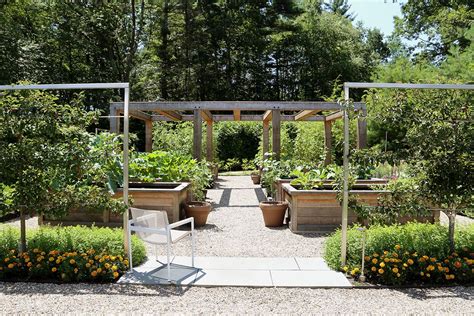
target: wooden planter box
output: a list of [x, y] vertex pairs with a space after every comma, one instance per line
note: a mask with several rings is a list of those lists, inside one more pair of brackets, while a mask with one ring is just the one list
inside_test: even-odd
[[[284, 199], [284, 192], [282, 184], [287, 183], [289, 184], [293, 179], [282, 179], [278, 178], [274, 183], [275, 193], [274, 201], [283, 201]], [[383, 179], [370, 179], [366, 180], [356, 180], [355, 186], [356, 185], [380, 185], [387, 184], [389, 180]], [[328, 180], [324, 180], [323, 183], [326, 184], [330, 184], [334, 181]]]
[[[298, 233], [301, 232], [320, 232], [324, 233], [333, 231], [342, 225], [342, 208], [336, 197], [338, 191], [330, 190], [298, 190], [286, 182], [282, 185], [285, 200], [289, 202], [289, 213], [290, 221], [289, 226], [292, 232]], [[378, 202], [378, 197], [389, 192], [382, 190], [351, 190], [351, 193], [357, 195], [360, 202], [367, 205], [376, 206]], [[421, 222], [429, 222], [433, 223], [439, 219], [439, 211], [433, 211], [431, 216], [411, 218], [412, 217], [400, 217], [397, 222], [404, 223], [414, 220]], [[357, 215], [349, 209], [348, 220], [348, 225], [358, 223]]]
[[[139, 208], [157, 210], [166, 210], [168, 214], [169, 223], [175, 222], [184, 217], [184, 202], [189, 200], [190, 188], [189, 183], [169, 183], [165, 182], [147, 183], [135, 183], [131, 182], [129, 185], [129, 195], [133, 200], [133, 206]], [[116, 227], [122, 226], [123, 220], [123, 216], [109, 211], [98, 212], [79, 210], [71, 210], [68, 215], [60, 219], [49, 219], [44, 216], [40, 216], [39, 224], [64, 225], [89, 225]], [[123, 194], [122, 189], [118, 189], [113, 198], [122, 198]]]

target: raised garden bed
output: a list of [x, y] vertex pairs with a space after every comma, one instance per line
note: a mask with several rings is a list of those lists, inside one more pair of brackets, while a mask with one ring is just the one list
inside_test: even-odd
[[[154, 182], [150, 183], [131, 182], [129, 185], [129, 194], [133, 201], [133, 206], [139, 208], [157, 210], [166, 210], [168, 215], [169, 222], [173, 223], [184, 217], [184, 202], [189, 200], [190, 188], [189, 183]], [[51, 219], [43, 216], [39, 219], [40, 224], [63, 225], [85, 225], [108, 226], [113, 227], [118, 226], [122, 226], [123, 220], [122, 215], [113, 213], [108, 211], [100, 212], [77, 210], [71, 210], [68, 215], [60, 219]], [[116, 198], [121, 198], [123, 195], [122, 189], [118, 189], [114, 196]]]
[[[291, 231], [296, 233], [301, 232], [322, 232], [324, 233], [333, 231], [341, 225], [342, 221], [342, 208], [336, 197], [337, 191], [326, 188], [318, 190], [299, 190], [288, 183], [282, 183], [284, 198], [289, 204], [289, 216], [290, 220], [289, 225]], [[389, 191], [379, 190], [370, 190], [367, 184], [358, 184], [359, 188], [351, 190], [351, 194], [355, 194], [361, 203], [371, 206], [376, 206], [378, 201], [378, 197], [384, 194], [389, 194]], [[432, 223], [439, 220], [439, 211], [433, 211], [430, 216], [420, 217], [415, 218], [406, 216], [398, 218], [398, 223], [404, 223], [415, 220], [419, 222], [428, 222]], [[348, 225], [359, 223], [357, 216], [353, 211], [349, 210], [348, 219]]]
[[[282, 179], [278, 178], [275, 182], [274, 180], [275, 195], [274, 200], [277, 201], [283, 201], [284, 199], [284, 195], [283, 186], [281, 186], [285, 183], [289, 183], [288, 184], [294, 179]], [[380, 185], [387, 184], [389, 180], [383, 179], [369, 179], [365, 180], [356, 180], [355, 186], [364, 185]], [[330, 180], [323, 180], [324, 185], [325, 184], [330, 184], [334, 181]]]

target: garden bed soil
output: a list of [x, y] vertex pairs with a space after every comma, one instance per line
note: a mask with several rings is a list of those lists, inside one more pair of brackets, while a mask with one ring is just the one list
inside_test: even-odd
[[[290, 220], [289, 227], [291, 231], [296, 233], [307, 232], [316, 232], [325, 233], [334, 231], [342, 224], [342, 209], [337, 197], [337, 191], [325, 189], [317, 190], [299, 190], [288, 183], [283, 183], [282, 186], [284, 194], [284, 198], [289, 204], [289, 214]], [[353, 194], [357, 195], [359, 201], [365, 205], [376, 206], [380, 195], [389, 194], [389, 191], [381, 190], [359, 189], [349, 191]], [[402, 224], [410, 221], [427, 222], [432, 223], [439, 220], [439, 211], [433, 211], [431, 216], [417, 217], [402, 216], [397, 221]], [[353, 211], [349, 210], [348, 217], [348, 225], [359, 223], [362, 224], [368, 224], [359, 222], [357, 216]], [[360, 184], [358, 188], [371, 187], [367, 184]]]
[[[184, 202], [190, 200], [190, 187], [189, 183], [154, 182], [152, 183], [129, 182], [129, 195], [133, 201], [133, 207], [152, 210], [167, 210], [168, 218], [170, 224], [184, 218]], [[79, 210], [71, 210], [68, 215], [60, 219], [53, 219], [43, 216], [39, 216], [39, 224], [64, 225], [84, 225], [89, 226], [93, 225], [98, 226], [118, 227], [122, 226], [123, 220], [123, 216], [109, 211], [99, 212]], [[121, 188], [114, 193], [114, 198], [122, 198], [123, 192]]]

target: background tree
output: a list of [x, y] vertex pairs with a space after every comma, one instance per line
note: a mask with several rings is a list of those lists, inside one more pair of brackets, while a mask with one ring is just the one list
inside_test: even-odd
[[328, 11], [342, 16], [347, 18], [352, 21], [354, 20], [356, 16], [352, 13], [349, 12], [351, 5], [348, 4], [348, 0], [328, 0], [330, 1], [324, 3], [324, 8]]

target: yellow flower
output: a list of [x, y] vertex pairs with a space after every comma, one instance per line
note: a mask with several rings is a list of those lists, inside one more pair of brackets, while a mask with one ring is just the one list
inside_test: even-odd
[[346, 266], [344, 266], [343, 269], [343, 271], [347, 272], [349, 268]]
[[6, 262], [7, 262], [11, 259], [8, 257], [3, 260]]
[[92, 271], [91, 274], [92, 277], [96, 277], [97, 275], [97, 271]]
[[430, 275], [429, 272], [428, 274], [427, 272], [426, 277], [428, 277], [429, 279]]
[[370, 261], [370, 256], [366, 256], [364, 257], [365, 261]]
[[71, 265], [74, 264], [75, 264], [75, 260], [73, 259], [72, 259], [69, 261]]
[[97, 271], [97, 273], [101, 273], [102, 272], [102, 268], [98, 268]]
[[108, 263], [106, 263], [105, 266], [106, 269], [109, 269], [110, 268], [110, 264]]
[[32, 262], [28, 262], [27, 265], [29, 267], [33, 266], [32, 265]]
[[405, 263], [403, 263], [403, 267], [405, 267], [405, 268], [409, 266]]
[[411, 259], [408, 259], [407, 262], [410, 266], [411, 265], [415, 262]]
[[55, 262], [57, 263], [55, 264], [60, 264], [61, 262], [60, 258], [59, 260], [58, 258]]
[[78, 269], [76, 267], [74, 270], [74, 273], [78, 274], [76, 273], [78, 273]]
[[450, 271], [448, 267], [446, 267], [445, 270], [446, 273], [450, 273], [448, 272]]
[[374, 253], [373, 256], [374, 257], [378, 257], [380, 255], [378, 253]]
[[119, 268], [115, 265], [113, 265], [112, 268], [113, 271], [117, 271], [118, 269]]
[[14, 266], [13, 262], [12, 264], [11, 262], [8, 266], [9, 269], [12, 269]]
[[398, 268], [394, 268], [392, 269], [393, 273], [398, 273], [399, 269], [398, 271]]
[[49, 261], [51, 262], [55, 260], [54, 259], [53, 257], [49, 257]]
[[390, 260], [389, 258], [385, 258], [384, 261], [388, 263]]
[[376, 267], [373, 267], [372, 266], [371, 271], [376, 272], [377, 271]]
[[119, 277], [119, 273], [118, 272], [114, 272], [113, 275], [114, 278], [118, 278]]
[[397, 273], [396, 276], [399, 277], [402, 275], [399, 273]]
[[90, 268], [91, 264], [90, 263], [86, 263], [85, 267], [86, 265], [86, 268]]
[[33, 250], [34, 253], [38, 253], [39, 251], [40, 250], [36, 248], [34, 249]]
[[54, 267], [50, 270], [54, 273], [58, 270], [56, 269], [58, 268]]
[[129, 265], [129, 261], [127, 260], [123, 260], [123, 262], [127, 267]]
[[383, 274], [384, 272], [384, 270], [383, 269], [379, 269], [378, 272], [379, 274]]
[[397, 250], [401, 249], [401, 246], [397, 244], [395, 247], [396, 251]]
[[114, 257], [113, 255], [110, 259], [113, 261], [117, 260], [116, 259], [115, 255]]
[[385, 263], [383, 262], [381, 262], [380, 265], [380, 267], [383, 267], [381, 268], [385, 267]]
[[434, 258], [430, 258], [431, 263], [432, 262], [436, 262], [436, 258], [432, 257]]
[[372, 261], [373, 264], [375, 264], [379, 261], [375, 258], [373, 258]]
[[420, 272], [420, 275], [423, 276], [424, 276], [424, 272]]

